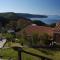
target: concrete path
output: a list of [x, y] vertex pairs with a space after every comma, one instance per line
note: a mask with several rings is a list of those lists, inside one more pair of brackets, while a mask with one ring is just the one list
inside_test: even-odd
[[2, 39], [2, 41], [0, 41], [0, 48], [2, 48], [6, 42], [6, 39]]
[[8, 60], [6, 59], [0, 59], [1, 60]]

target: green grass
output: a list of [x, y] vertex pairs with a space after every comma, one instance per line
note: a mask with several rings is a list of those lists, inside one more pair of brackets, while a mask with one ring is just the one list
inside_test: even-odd
[[6, 49], [0, 49], [0, 56], [3, 56], [3, 59], [9, 59], [10, 57], [14, 60], [17, 60], [18, 55], [17, 52], [10, 48]]
[[[14, 49], [8, 48], [10, 49], [0, 49], [0, 56], [3, 56], [4, 59], [9, 59], [7, 58], [12, 57], [14, 59], [12, 60], [17, 60], [18, 59], [18, 55], [17, 51], [12, 50]], [[22, 53], [22, 60], [39, 60], [40, 58], [27, 54], [26, 53]], [[26, 51], [29, 52], [40, 55], [44, 56], [48, 56], [46, 55], [40, 51], [38, 51], [32, 48], [22, 48]]]
[[[54, 60], [60, 60], [60, 51], [53, 50], [47, 49], [40, 49], [42, 48], [38, 49], [28, 48], [23, 48], [25, 51], [33, 53], [39, 55], [51, 58]], [[14, 59], [12, 60], [17, 60], [18, 56], [18, 55], [17, 51], [15, 51], [12, 49], [0, 49], [0, 55], [4, 56], [3, 57], [3, 58], [7, 58], [11, 57]], [[40, 60], [40, 58], [34, 56], [24, 53], [22, 53], [22, 60]], [[15, 43], [10, 43], [13, 45], [15, 45]], [[10, 42], [9, 43], [4, 46], [8, 46], [8, 45]], [[10, 57], [8, 57], [8, 56], [9, 56]]]
[[[42, 56], [49, 57], [50, 59], [51, 55], [47, 55], [42, 52], [32, 48], [22, 48], [26, 51], [29, 52]], [[29, 59], [30, 60], [40, 60], [40, 58], [34, 56], [24, 53], [23, 52], [23, 56], [24, 58], [22, 59], [27, 60]]]
[[22, 60], [40, 60], [40, 58], [34, 56], [24, 53], [22, 53]]
[[44, 49], [39, 49], [40, 52], [44, 53], [44, 55], [50, 57], [54, 60], [60, 60], [60, 50], [56, 50]]
[[[31, 48], [23, 48], [24, 50], [29, 52], [43, 56], [51, 58], [54, 60], [60, 60], [60, 51], [57, 51], [53, 50], [55, 51], [43, 49], [38, 50]], [[18, 55], [17, 51], [15, 51], [11, 48], [7, 49], [0, 49], [0, 56], [3, 56], [4, 59], [9, 59], [7, 58], [12, 57], [13, 60], [17, 60], [18, 59]], [[40, 58], [34, 56], [24, 53], [22, 53], [22, 60], [40, 60]]]

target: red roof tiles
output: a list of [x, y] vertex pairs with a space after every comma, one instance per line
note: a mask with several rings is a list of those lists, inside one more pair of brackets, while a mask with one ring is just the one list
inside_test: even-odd
[[[21, 31], [20, 32], [20, 33], [25, 31], [28, 35], [29, 35], [34, 32], [41, 33], [47, 33], [52, 36], [53, 36], [53, 34], [54, 28], [42, 26], [35, 25], [33, 26], [34, 25], [30, 25], [28, 26]], [[19, 34], [19, 33], [18, 32], [18, 34]]]

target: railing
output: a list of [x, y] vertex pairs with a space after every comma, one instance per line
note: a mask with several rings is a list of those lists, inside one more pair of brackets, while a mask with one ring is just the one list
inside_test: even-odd
[[[23, 52], [30, 55], [40, 58], [42, 60], [53, 60], [51, 58], [39, 55], [29, 52], [26, 51], [21, 48], [23, 47], [6, 47], [7, 48], [3, 47], [5, 48], [1, 48], [4, 49], [12, 48], [18, 52], [18, 60], [22, 60], [22, 52]], [[0, 57], [2, 57], [1, 55]]]
[[22, 57], [21, 53], [23, 52], [30, 55], [40, 58], [42, 60], [53, 60], [50, 58], [42, 56], [29, 52], [25, 51], [20, 47], [13, 47], [14, 50], [18, 51], [18, 60], [22, 60], [22, 58], [20, 57]]

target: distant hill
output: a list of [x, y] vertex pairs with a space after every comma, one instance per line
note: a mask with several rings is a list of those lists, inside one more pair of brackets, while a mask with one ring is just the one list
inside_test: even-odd
[[9, 20], [1, 16], [0, 17], [0, 26], [5, 26], [8, 22]]
[[[39, 21], [34, 21], [32, 22], [37, 24], [38, 22], [38, 25], [42, 25], [46, 26], [46, 24], [52, 24], [51, 26], [55, 25], [53, 24], [55, 23], [60, 21], [60, 16], [56, 15], [47, 15], [49, 16], [43, 15], [38, 15], [34, 14], [22, 13], [18, 13], [10, 12], [6, 12], [4, 13], [0, 13], [0, 24], [1, 22], [3, 26], [4, 25], [8, 22], [10, 21], [11, 22], [12, 21], [21, 20], [21, 18], [25, 18], [26, 21], [30, 21], [32, 23], [31, 21], [32, 20], [41, 20]], [[4, 22], [5, 22], [5, 23], [4, 24]], [[31, 20], [30, 20], [30, 19], [31, 19]]]
[[33, 24], [37, 24], [39, 26], [47, 26], [47, 24], [39, 20], [33, 20], [32, 22]]
[[10, 12], [6, 12], [4, 13], [0, 13], [0, 28], [2, 26], [6, 28], [6, 29], [10, 29], [10, 28], [14, 29], [18, 29], [16, 31], [21, 29], [25, 27], [30, 24], [32, 24], [32, 20], [31, 22], [30, 18], [47, 18], [47, 16], [43, 15], [37, 15], [24, 13], [18, 13]]
[[11, 12], [7, 12], [5, 13], [0, 13], [0, 16], [5, 18], [9, 20], [16, 20], [20, 18], [15, 14], [17, 13]]
[[8, 12], [4, 13], [0, 13], [0, 16], [2, 16], [6, 18], [16, 19], [20, 17], [31, 18], [47, 18], [49, 16], [43, 15], [38, 15], [34, 14], [22, 13], [17, 13], [11, 12]]
[[10, 12], [6, 12], [4, 13], [0, 13], [0, 17], [3, 17], [9, 20], [16, 20], [22, 17], [27, 18], [33, 20], [39, 20], [44, 22], [45, 23], [50, 24], [55, 23], [60, 21], [60, 16], [56, 15], [42, 15], [34, 14], [22, 13], [18, 13]]
[[6, 29], [14, 29], [16, 31], [23, 29], [23, 28], [32, 23], [30, 19], [20, 16], [20, 17], [15, 14], [17, 13], [8, 12], [10, 13], [0, 13], [0, 30], [1, 32], [1, 28], [4, 27]]
[[53, 24], [50, 24], [47, 26], [54, 27], [56, 26], [56, 23], [51, 23]]
[[49, 16], [43, 15], [34, 14], [22, 13], [17, 13], [16, 12], [17, 16], [21, 17], [20, 16], [28, 18], [47, 18]]

